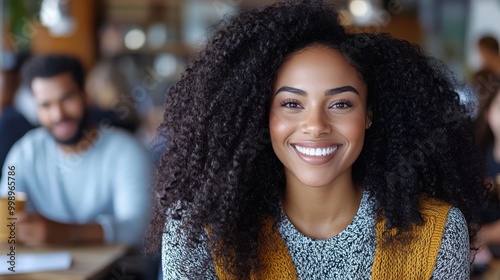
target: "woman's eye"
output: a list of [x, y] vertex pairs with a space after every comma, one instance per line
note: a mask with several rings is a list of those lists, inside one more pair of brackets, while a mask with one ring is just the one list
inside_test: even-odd
[[281, 102], [281, 106], [283, 107], [290, 108], [302, 108], [301, 104], [298, 101], [294, 100], [283, 100], [285, 101]]
[[352, 107], [352, 103], [348, 101], [338, 101], [330, 106], [330, 108], [335, 109], [347, 109], [351, 107]]

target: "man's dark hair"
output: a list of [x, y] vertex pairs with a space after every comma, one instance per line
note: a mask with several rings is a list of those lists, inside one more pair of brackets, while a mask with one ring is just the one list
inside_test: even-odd
[[493, 52], [498, 54], [499, 52], [499, 44], [495, 37], [489, 36], [484, 36], [483, 38], [482, 36], [478, 43], [480, 47], [483, 47]]
[[38, 77], [41, 78], [50, 78], [63, 73], [70, 73], [73, 79], [80, 89], [84, 90], [84, 73], [82, 65], [79, 60], [74, 57], [66, 55], [44, 55], [35, 57], [26, 62], [22, 69], [22, 80], [27, 86], [31, 88], [33, 80]]

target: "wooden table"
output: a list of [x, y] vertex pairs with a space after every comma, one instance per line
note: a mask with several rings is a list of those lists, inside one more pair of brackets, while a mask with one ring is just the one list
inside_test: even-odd
[[94, 245], [92, 246], [68, 247], [42, 248], [27, 248], [21, 247], [17, 249], [16, 253], [34, 253], [45, 252], [68, 251], [72, 257], [72, 264], [70, 269], [66, 270], [46, 272], [41, 272], [24, 274], [0, 275], [0, 279], [5, 280], [17, 280], [21, 279], [26, 280], [93, 280], [103, 276], [107, 273], [111, 266], [115, 263], [127, 253], [128, 247], [124, 245]]

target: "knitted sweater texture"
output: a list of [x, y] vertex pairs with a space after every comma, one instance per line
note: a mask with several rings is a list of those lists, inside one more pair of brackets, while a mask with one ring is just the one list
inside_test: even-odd
[[[397, 243], [386, 243], [382, 234], [385, 229], [385, 221], [379, 218], [376, 224], [377, 238], [377, 243], [371, 279], [430, 279], [432, 275], [435, 265], [449, 211], [451, 207], [449, 204], [433, 198], [422, 198], [420, 203], [422, 207], [421, 211], [424, 221], [423, 225], [415, 226], [411, 232], [412, 236], [411, 242], [403, 246]], [[271, 219], [265, 222], [260, 235], [262, 241], [259, 251], [259, 257], [262, 265], [262, 269], [252, 274], [251, 279], [298, 279], [293, 262], [287, 247]], [[236, 278], [226, 272], [221, 260], [215, 259], [214, 263], [217, 277], [222, 280], [232, 280]]]
[[[447, 211], [449, 206], [439, 201], [424, 199], [420, 209], [424, 216], [425, 222], [422, 226], [416, 227], [412, 230], [415, 240], [406, 246], [385, 247], [381, 246], [383, 225], [376, 213], [377, 201], [365, 190], [358, 211], [350, 224], [339, 234], [328, 239], [321, 240], [311, 238], [301, 233], [291, 222], [284, 211], [276, 221], [269, 219], [262, 229], [260, 243], [261, 258], [267, 269], [253, 276], [260, 279], [297, 279], [301, 280], [326, 279], [358, 280], [363, 279], [449, 279], [464, 280], [469, 279], [470, 257], [467, 224], [460, 210], [454, 207]], [[209, 244], [209, 234], [200, 235], [201, 242], [193, 249], [187, 247], [187, 236], [181, 227], [182, 221], [169, 219], [164, 236], [162, 254], [163, 279], [203, 279], [207, 280], [230, 279], [220, 265], [216, 268], [212, 250]], [[440, 228], [447, 214], [444, 230]], [[413, 275], [401, 274], [413, 269], [419, 271], [409, 271]], [[409, 265], [409, 270], [400, 269]], [[438, 246], [437, 258], [434, 257]], [[427, 277], [432, 271], [432, 277]]]

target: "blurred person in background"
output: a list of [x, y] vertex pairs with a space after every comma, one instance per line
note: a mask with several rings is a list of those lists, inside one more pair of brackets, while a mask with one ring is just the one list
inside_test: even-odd
[[20, 53], [22, 54], [12, 55], [10, 65], [2, 65], [0, 72], [0, 167], [2, 167], [8, 152], [14, 143], [18, 140], [28, 131], [34, 127], [20, 112], [15, 109], [13, 105], [16, 92], [20, 85], [20, 69], [23, 63], [28, 56], [26, 53]]
[[478, 42], [478, 48], [482, 63], [482, 68], [477, 72], [473, 75], [472, 83], [474, 91], [478, 98], [481, 103], [481, 99], [487, 99], [489, 95], [491, 95], [493, 85], [495, 77], [500, 76], [500, 62], [499, 43], [494, 37], [490, 36], [482, 36]]
[[[4, 175], [10, 166], [16, 166], [16, 191], [28, 193], [28, 211], [18, 215], [18, 241], [33, 246], [56, 244], [87, 243], [120, 243], [137, 245], [141, 242], [143, 233], [149, 217], [149, 189], [148, 181], [151, 163], [146, 151], [129, 133], [102, 122], [99, 125], [91, 121], [84, 84], [84, 73], [80, 62], [72, 57], [60, 55], [39, 56], [27, 62], [22, 71], [23, 79], [31, 89], [37, 105], [37, 113], [42, 127], [29, 132], [14, 145], [8, 155], [3, 170]], [[4, 195], [8, 191], [5, 175], [1, 182], [0, 193]]]
[[500, 179], [500, 93], [500, 77], [494, 77], [489, 85], [481, 90], [480, 96], [478, 96], [479, 104], [478, 114], [475, 125], [477, 141], [480, 146], [487, 155], [487, 174], [489, 178], [496, 181], [498, 176], [499, 181]]
[[496, 75], [500, 75], [500, 61], [499, 44], [496, 38], [492, 36], [484, 36], [479, 40], [478, 44], [479, 50], [483, 65], [483, 69], [493, 73]]
[[[500, 245], [500, 204], [499, 200], [500, 174], [500, 78], [495, 76], [478, 91], [479, 108], [477, 118], [475, 124], [477, 142], [487, 156], [486, 172], [490, 185], [492, 186], [490, 199], [486, 202], [482, 202], [482, 222], [484, 225], [478, 234], [480, 243], [485, 246], [493, 250], [495, 255], [499, 253], [496, 248]], [[490, 253], [485, 247], [477, 257], [478, 261], [487, 261], [491, 258]]]
[[136, 108], [136, 104], [133, 98], [128, 92], [126, 80], [115, 60], [102, 60], [95, 65], [90, 71], [85, 86], [86, 91], [88, 94], [89, 101], [93, 106], [94, 114], [99, 118], [107, 118], [113, 121], [113, 125], [120, 127], [133, 133], [137, 131], [141, 124], [141, 120]]

